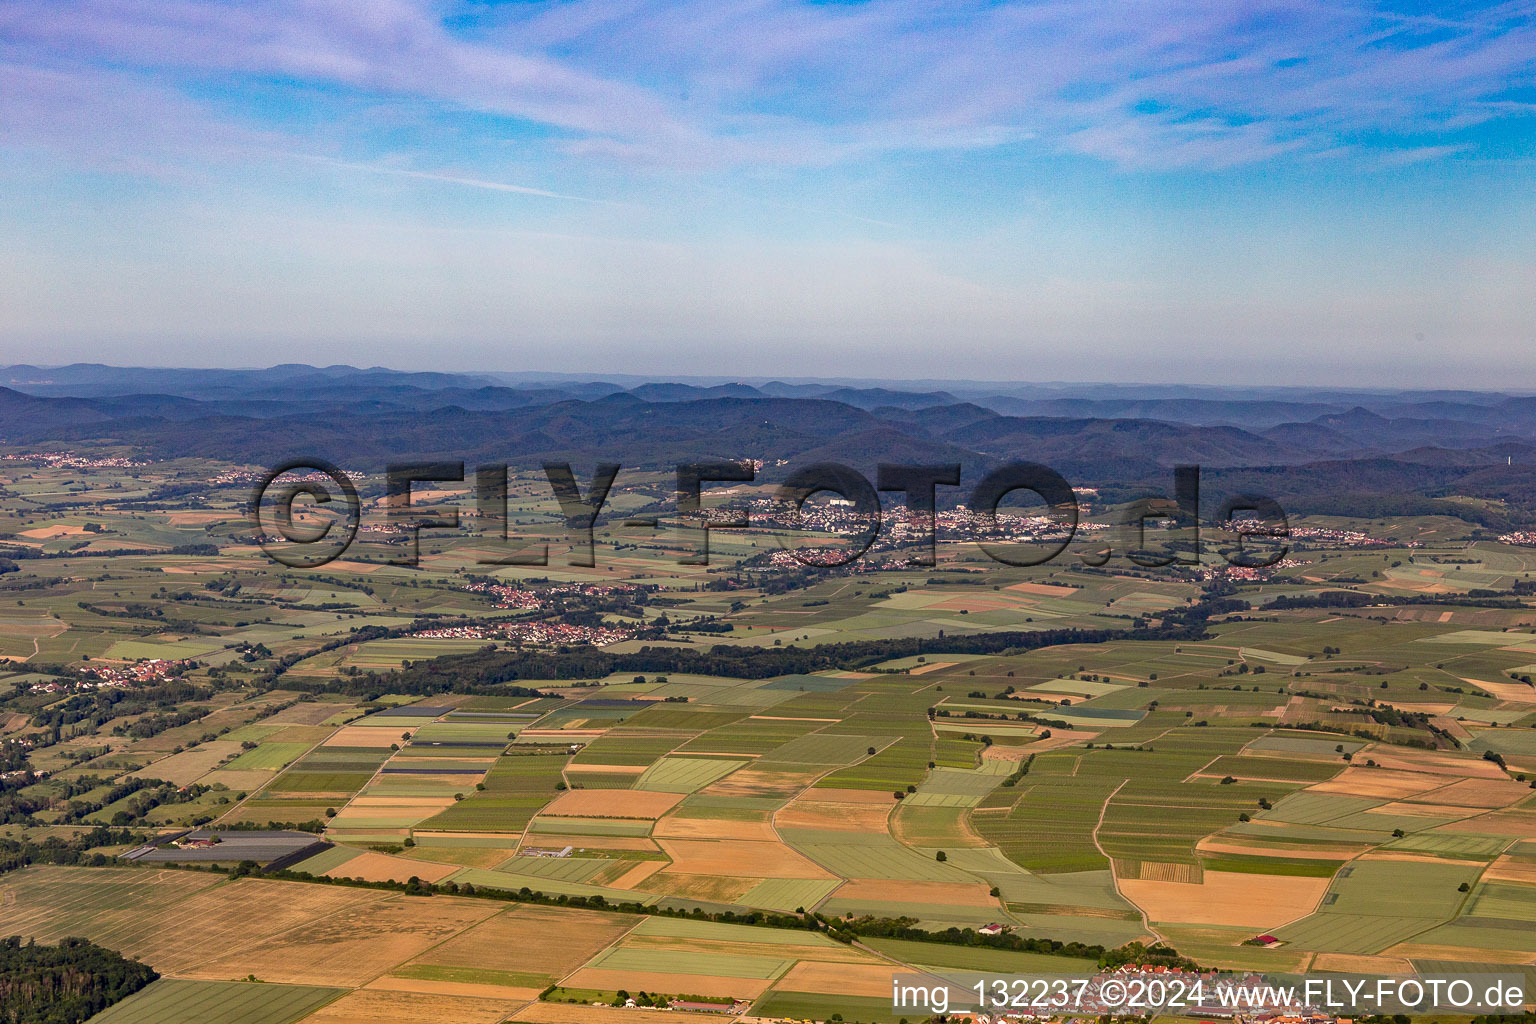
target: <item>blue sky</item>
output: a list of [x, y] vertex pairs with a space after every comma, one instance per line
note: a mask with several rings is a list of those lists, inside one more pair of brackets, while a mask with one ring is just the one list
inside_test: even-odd
[[653, 3], [251, 2], [0, 2], [0, 360], [249, 366], [294, 360], [423, 368], [1018, 379], [1536, 387], [1536, 4], [1216, 3], [677, 2]]

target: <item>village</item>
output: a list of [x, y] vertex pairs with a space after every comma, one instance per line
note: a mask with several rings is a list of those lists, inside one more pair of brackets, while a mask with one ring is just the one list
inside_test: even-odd
[[32, 693], [71, 693], [102, 689], [133, 688], [153, 685], [181, 675], [195, 666], [193, 661], [182, 659], [156, 659], [150, 658], [124, 664], [106, 665], [94, 665], [82, 669], [77, 677], [58, 676], [32, 683], [27, 690]]
[[416, 631], [411, 636], [429, 639], [504, 640], [539, 645], [587, 645], [600, 647], [630, 639], [636, 634], [634, 630], [606, 627], [577, 625], [547, 621], [505, 623], [496, 625], [443, 627]]

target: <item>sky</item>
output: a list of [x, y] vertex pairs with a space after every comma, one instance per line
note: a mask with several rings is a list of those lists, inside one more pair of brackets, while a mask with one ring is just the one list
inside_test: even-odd
[[1192, 0], [1044, 2], [706, 0], [575, 2], [0, 0], [0, 363], [196, 366], [351, 363], [413, 369], [1428, 387], [1536, 387], [1536, 2], [1453, 5]]

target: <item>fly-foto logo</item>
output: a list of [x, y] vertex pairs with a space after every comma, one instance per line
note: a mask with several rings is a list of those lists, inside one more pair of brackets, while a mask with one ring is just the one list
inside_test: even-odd
[[[676, 465], [675, 498], [669, 514], [610, 516], [608, 521], [630, 530], [682, 530], [680, 565], [709, 566], [711, 531], [766, 529], [794, 560], [806, 566], [828, 568], [848, 565], [870, 550], [891, 514], [882, 503], [881, 493], [902, 496], [899, 537], [907, 565], [933, 566], [939, 537], [970, 540], [992, 560], [1012, 566], [1042, 565], [1065, 554], [1083, 525], [1078, 493], [1059, 472], [1038, 463], [1011, 462], [986, 472], [960, 503], [950, 492], [940, 513], [940, 489], [962, 486], [961, 465], [879, 463], [874, 481], [850, 466], [825, 461], [790, 470], [758, 510], [704, 507], [705, 488], [717, 485], [760, 485], [757, 462], [741, 460], [689, 462]], [[272, 468], [257, 485], [249, 508], [259, 544], [274, 561], [295, 568], [315, 568], [341, 557], [358, 538], [364, 505], [352, 476], [324, 459], [296, 459]], [[1119, 553], [1137, 566], [1198, 565], [1202, 557], [1199, 466], [1174, 468], [1172, 499], [1129, 501], [1122, 510], [1119, 543], [1098, 544], [1074, 555], [1087, 565], [1103, 565]], [[420, 485], [440, 491], [469, 483], [464, 462], [393, 463], [386, 468], [381, 527], [403, 548], [389, 560], [400, 565], [418, 565], [422, 531], [460, 529], [460, 507], [435, 503], [427, 510], [414, 502]], [[478, 565], [549, 565], [549, 541], [515, 536], [508, 515], [510, 469], [505, 463], [477, 466], [472, 481]], [[595, 566], [594, 534], [622, 466], [599, 462], [584, 487], [569, 462], [545, 462], [541, 474], [559, 510], [572, 566]], [[1288, 523], [1282, 506], [1271, 497], [1241, 493], [1225, 498], [1212, 521], [1228, 525], [1235, 540], [1217, 553], [1228, 565], [1249, 568], [1272, 566], [1287, 554]], [[811, 523], [806, 507], [812, 496], [830, 493], [837, 515]], [[806, 550], [793, 542], [811, 528], [829, 543]], [[1161, 529], [1161, 551], [1149, 544], [1149, 527]], [[1021, 493], [1035, 499], [1030, 507], [1006, 504]], [[1254, 538], [1270, 542], [1257, 549]]]

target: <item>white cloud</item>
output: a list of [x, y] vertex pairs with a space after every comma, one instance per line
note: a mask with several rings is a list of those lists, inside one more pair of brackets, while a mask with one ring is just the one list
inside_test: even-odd
[[[493, 8], [406, 0], [266, 0], [240, 5], [184, 0], [79, 0], [0, 11], [0, 40], [13, 61], [40, 64], [97, 60], [159, 76], [202, 76], [214, 89], [229, 86], [228, 74], [270, 76], [437, 104], [439, 112], [474, 111], [514, 117], [555, 130], [572, 152], [678, 167], [826, 164], [894, 152], [980, 148], [1034, 136], [1043, 147], [1090, 153], [1127, 167], [1226, 166], [1336, 148], [1363, 132], [1379, 139], [1437, 132], [1506, 115], [1509, 90], [1536, 82], [1536, 23], [1522, 5], [1499, 5], [1452, 20], [1409, 17], [1379, 5], [1232, 4], [1223, 0], [1062, 0], [994, 5], [968, 0], [893, 0], [859, 5], [809, 4], [786, 0], [586, 0]], [[1404, 146], [1428, 153], [1435, 142], [1418, 139]]]

